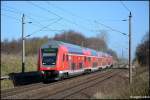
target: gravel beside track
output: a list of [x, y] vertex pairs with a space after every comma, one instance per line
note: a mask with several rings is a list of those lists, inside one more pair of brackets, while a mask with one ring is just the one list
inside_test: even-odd
[[70, 96], [80, 92], [81, 91], [90, 87], [92, 87], [99, 83], [108, 79], [112, 77], [118, 73], [119, 72], [114, 72], [116, 73], [108, 73], [104, 75], [99, 76], [96, 78], [86, 80], [86, 81], [79, 85], [74, 87], [70, 87], [69, 89], [69, 87], [66, 89], [60, 92], [55, 94], [55, 95], [45, 97], [45, 99], [64, 99]]

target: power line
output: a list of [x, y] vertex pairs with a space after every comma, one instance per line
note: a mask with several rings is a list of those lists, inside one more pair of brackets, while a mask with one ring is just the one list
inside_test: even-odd
[[54, 21], [54, 22], [47, 25], [38, 30], [35, 30], [37, 31], [30, 33], [32, 34], [30, 34], [25, 37], [28, 37], [38, 32], [39, 32], [53, 24], [56, 23], [62, 19], [60, 17], [58, 20]]
[[[20, 14], [22, 15], [23, 11], [17, 9], [9, 6], [6, 6], [7, 7], [7, 10], [6, 9], [2, 9], [6, 11], [13, 12], [13, 13]], [[28, 13], [25, 13], [27, 17], [27, 16], [30, 18], [34, 19], [31, 16], [38, 17], [38, 18], [43, 18], [43, 16], [38, 16], [38, 15], [35, 15], [28, 12]], [[57, 18], [49, 19], [49, 20], [53, 20]], [[9, 9], [11, 9], [10, 11]], [[46, 21], [45, 19], [44, 21]], [[9, 8], [9, 9], [8, 8]], [[29, 17], [30, 16], [30, 17]]]
[[111, 28], [111, 27], [104, 24], [97, 21], [94, 22], [97, 23], [107, 28], [108, 28], [113, 31], [120, 33], [124, 35], [128, 35], [127, 34], [115, 29]]
[[53, 7], [62, 11], [66, 13], [67, 13], [67, 14], [80, 19], [87, 22], [91, 23], [90, 20], [77, 15], [69, 11], [58, 6], [54, 5], [48, 1], [45, 1], [47, 4], [53, 6]]
[[[55, 13], [50, 10], [35, 4], [32, 2], [27, 2], [34, 6], [45, 11], [49, 12], [50, 14], [54, 14], [54, 15], [63, 19], [67, 22], [68, 22], [77, 26], [81, 28], [82, 26], [83, 29], [91, 31], [91, 30], [83, 26], [69, 20], [68, 19], [61, 16], [56, 13]], [[92, 32], [93, 32], [93, 31], [92, 30]]]
[[[83, 18], [74, 14], [73, 13], [68, 11], [64, 9], [54, 5], [51, 3], [47, 1], [46, 3], [52, 5], [52, 6], [65, 12], [68, 13], [73, 16], [79, 18], [79, 17], [83, 19], [84, 21], [88, 21], [89, 22], [91, 20]], [[115, 29], [111, 28], [111, 27], [99, 22], [99, 24], [100, 24], [105, 27], [111, 29], [113, 31], [120, 33], [124, 35], [126, 35], [126, 33], [124, 33]], [[119, 21], [117, 20], [112, 20], [115, 21]], [[121, 21], [121, 20], [120, 19], [120, 21]]]
[[[32, 23], [33, 26], [33, 24], [39, 27], [41, 25], [41, 26], [44, 26], [44, 27], [41, 28], [41, 29], [34, 32], [32, 34], [26, 36], [27, 37], [31, 36], [31, 35], [35, 34], [36, 32], [38, 32], [38, 31], [42, 31], [43, 29], [47, 28], [49, 31], [63, 31], [63, 30], [53, 30], [53, 29], [50, 29], [46, 27], [50, 26], [51, 24], [53, 24], [54, 22], [57, 22], [57, 21], [54, 21], [54, 22], [50, 23], [50, 25], [49, 24], [45, 26], [43, 25], [38, 21], [35, 20], [36, 20], [29, 16], [29, 15], [26, 15], [29, 19], [32, 19], [35, 23]], [[20, 11], [17, 10], [18, 9], [12, 8], [12, 7], [8, 7], [11, 8], [11, 10], [9, 10], [7, 9], [7, 10], [6, 9], [3, 9], [4, 11], [12, 12], [12, 13], [19, 14], [19, 15], [23, 13]], [[15, 20], [20, 20], [15, 18], [15, 17], [12, 17], [13, 19], [15, 19]], [[11, 16], [7, 16], [7, 17], [10, 17], [11, 18]], [[50, 20], [54, 20], [54, 18]], [[12, 10], [12, 9], [14, 9]], [[14, 10], [16, 10], [14, 11]], [[56, 18], [55, 19], [56, 20]], [[6, 16], [6, 15], [5, 15]], [[59, 21], [59, 20], [58, 21]]]
[[[84, 19], [80, 16], [77, 15], [67, 10], [62, 8], [55, 5], [54, 5], [48, 1], [45, 1], [47, 4], [53, 6], [53, 7], [62, 11], [74, 17], [79, 18], [79, 16], [81, 20], [81, 17], [84, 21], [86, 19]], [[87, 21], [88, 20], [86, 20], [86, 21]]]
[[[32, 23], [32, 26], [34, 24], [34, 25], [39, 26], [39, 25], [43, 26], [42, 24], [37, 21], [35, 21], [32, 17], [28, 17], [28, 15], [27, 16], [29, 19], [32, 19], [35, 23]], [[23, 13], [17, 11], [13, 11], [13, 10], [6, 10], [6, 9], [1, 9], [5, 11], [12, 12], [12, 13], [19, 14], [19, 15]], [[12, 18], [17, 20], [20, 20], [15, 18], [15, 17], [12, 17], [13, 16], [5, 15], [6, 16], [10, 18]], [[37, 23], [36, 25], [35, 23]], [[4, 14], [3, 14], [4, 15]]]
[[120, 0], [121, 3], [125, 9], [129, 12], [131, 12], [127, 6], [123, 3], [124, 2]]
[[45, 8], [35, 4], [32, 2], [27, 2], [30, 4], [36, 7], [48, 12], [51, 13], [56, 16], [60, 18], [62, 18], [62, 17], [55, 13]]
[[23, 13], [17, 12], [19, 11], [15, 11], [8, 9], [0, 9], [8, 12], [10, 12], [21, 15]]
[[[111, 22], [109, 21], [114, 22], [119, 22], [124, 20], [122, 19], [101, 19], [101, 17], [99, 20], [104, 21], [108, 21]], [[128, 19], [123, 19], [126, 20]]]
[[[36, 14], [30, 13], [29, 12], [24, 14], [28, 15], [39, 18], [45, 18], [48, 19], [44, 16], [40, 16]], [[23, 10], [22, 12], [19, 8], [19, 10], [15, 8], [9, 6], [5, 6], [7, 7], [8, 10], [8, 8], [12, 10], [13, 8], [14, 11], [12, 12], [21, 13], [22, 16], [22, 14]]]
[[[53, 14], [60, 18], [62, 18], [66, 21], [75, 25], [81, 27], [81, 25], [78, 25], [78, 24], [71, 21], [53, 12], [48, 9], [45, 8], [37, 5], [31, 2], [27, 2], [34, 6], [39, 8], [40, 9], [41, 9], [48, 12]], [[124, 35], [126, 34], [124, 33], [112, 28], [111, 27], [99, 22], [100, 25], [101, 23], [101, 25], [106, 27], [107, 28], [112, 29], [110, 30], [115, 31]], [[34, 21], [37, 23], [38, 26], [39, 24], [43, 26], [43, 25], [38, 22], [38, 21]], [[20, 12], [12, 11], [10, 12], [19, 13], [20, 15]], [[87, 29], [85, 30], [89, 30], [90, 29], [86, 28], [82, 26], [82, 28]], [[85, 19], [83, 20], [89, 21], [91, 20]], [[35, 20], [31, 17], [28, 17], [33, 20]], [[71, 13], [71, 15], [75, 15], [76, 14]], [[91, 30], [90, 31], [94, 32], [95, 31]], [[61, 9], [61, 8], [60, 7], [60, 9]], [[10, 10], [9, 9], [9, 11], [10, 11]], [[76, 16], [76, 17], [77, 17], [78, 16]], [[81, 17], [80, 16], [80, 18], [81, 18]]]
[[22, 21], [18, 19], [18, 18], [10, 16], [11, 15], [3, 14], [1, 12], [1, 16], [2, 15], [15, 20], [16, 22], [20, 22]]
[[50, 29], [48, 30], [41, 30], [44, 31], [61, 31], [62, 32], [66, 30], [58, 30], [54, 29]]
[[[90, 20], [82, 17], [67, 10], [61, 7], [57, 6], [53, 4], [49, 1], [45, 1], [47, 4], [53, 6], [53, 7], [62, 11], [68, 14], [69, 15], [73, 16], [74, 17], [81, 19], [87, 22], [91, 23]], [[102, 19], [100, 20], [111, 21], [121, 21], [121, 19]]]
[[[17, 19], [16, 17], [10, 16], [11, 15], [1, 14], [0, 14], [9, 18], [16, 20], [17, 22], [20, 22], [21, 20]], [[29, 19], [32, 19], [35, 23], [32, 23], [32, 25], [34, 25], [39, 27], [39, 26], [45, 26], [40, 23], [36, 21], [34, 21], [34, 19], [30, 17], [29, 17]], [[4, 10], [4, 11], [8, 11], [17, 14], [20, 13], [21, 14], [20, 12], [15, 12], [10, 10]], [[38, 23], [36, 24], [36, 23]]]
[[[32, 19], [35, 23], [32, 23], [33, 26], [33, 24], [39, 27], [39, 25], [43, 26], [45, 27], [43, 27], [39, 30], [36, 31], [31, 34], [26, 36], [27, 37], [28, 37], [38, 32], [39, 31], [41, 31], [54, 23], [60, 20], [61, 19], [58, 19], [55, 21], [45, 26], [40, 23], [40, 22], [34, 20], [36, 19], [34, 19], [31, 17], [30, 17], [27, 15], [29, 19]], [[20, 11], [16, 11], [3, 9], [5, 11], [11, 12], [16, 14], [20, 14], [18, 15], [22, 14]], [[10, 16], [5, 14], [0, 14], [5, 16], [11, 18], [15, 20], [17, 20], [17, 22], [22, 21], [20, 20], [15, 17]], [[53, 30], [48, 28], [50, 32], [51, 31], [63, 31], [61, 30]], [[36, 22], [38, 24], [35, 24]], [[55, 19], [56, 19], [56, 18], [55, 17]], [[54, 19], [53, 18], [53, 20], [54, 20]]]
[[[16, 9], [15, 8], [9, 7], [9, 9], [3, 9], [2, 10], [10, 12], [21, 15], [22, 13], [23, 12], [19, 11]], [[43, 25], [38, 21], [35, 20], [35, 19], [28, 15], [25, 15], [30, 19], [32, 19], [32, 23], [33, 21], [36, 22], [31, 24], [33, 25], [33, 24], [37, 26], [40, 26], [38, 25], [43, 26], [45, 25]], [[12, 8], [11, 9], [10, 11], [10, 8]], [[9, 17], [11, 17], [10, 15]], [[12, 11], [12, 9], [13, 9], [13, 10]], [[14, 12], [14, 10], [15, 10], [15, 11]], [[14, 16], [14, 18], [15, 18], [15, 17]], [[55, 17], [55, 19], [56, 19], [56, 18]], [[54, 19], [53, 18], [53, 20], [54, 20]]]

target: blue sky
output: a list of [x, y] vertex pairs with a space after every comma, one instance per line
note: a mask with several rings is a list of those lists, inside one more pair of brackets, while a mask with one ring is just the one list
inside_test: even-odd
[[[128, 19], [129, 13], [127, 9], [122, 5], [120, 1], [46, 1], [34, 1], [30, 2], [24, 1], [2, 1], [1, 6], [2, 4], [1, 11], [1, 40], [8, 39], [8, 40], [17, 39], [21, 37], [21, 21], [22, 13], [26, 14], [25, 15], [25, 35], [32, 34], [30, 37], [41, 37], [45, 36], [52, 37], [57, 33], [58, 34], [62, 32], [60, 31], [71, 29], [80, 32], [86, 36], [87, 37], [92, 37], [96, 36], [99, 32], [96, 30], [107, 30], [107, 41], [109, 48], [110, 48], [116, 51], [119, 56], [123, 55], [121, 54], [123, 49], [124, 57], [128, 58], [128, 37], [121, 34], [117, 32], [112, 31], [109, 29], [95, 22], [95, 20], [98, 22], [102, 23], [120, 31], [128, 34], [128, 21], [122, 21], [120, 20], [127, 19]], [[142, 38], [149, 30], [149, 12], [148, 1], [123, 1], [124, 4], [131, 10], [132, 14], [132, 58], [134, 57], [136, 46], [141, 42]], [[40, 29], [45, 26], [47, 26], [47, 28], [43, 28], [41, 31]], [[31, 21], [32, 23], [31, 24], [27, 23], [27, 22]], [[39, 8], [39, 7], [39, 6], [43, 8]]]

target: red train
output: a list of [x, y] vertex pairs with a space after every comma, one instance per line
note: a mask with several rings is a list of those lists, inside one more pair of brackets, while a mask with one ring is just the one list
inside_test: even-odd
[[38, 55], [38, 72], [39, 70], [42, 74], [42, 78], [45, 80], [50, 79], [54, 79], [56, 80], [62, 78], [68, 77], [68, 76], [80, 74], [89, 72], [105, 68], [110, 67], [113, 65], [113, 57], [107, 54], [102, 52], [98, 52], [94, 50], [87, 48], [82, 47], [75, 45], [58, 41], [51, 40], [46, 44], [42, 46], [39, 50]]

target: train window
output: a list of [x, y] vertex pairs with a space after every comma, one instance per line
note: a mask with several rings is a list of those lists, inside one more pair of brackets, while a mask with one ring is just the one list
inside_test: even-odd
[[52, 48], [50, 49], [51, 48], [46, 48], [42, 49], [42, 64], [46, 66], [52, 65], [56, 65], [57, 51], [58, 50], [53, 48], [52, 50]]
[[93, 67], [97, 67], [98, 63], [97, 65], [97, 62], [94, 62], [93, 65]]
[[75, 63], [72, 63], [71, 66], [71, 70], [75, 70]]
[[89, 56], [88, 59], [89, 63], [91, 60], [91, 58]]
[[82, 63], [79, 63], [79, 67], [80, 69], [84, 66], [83, 65]]

